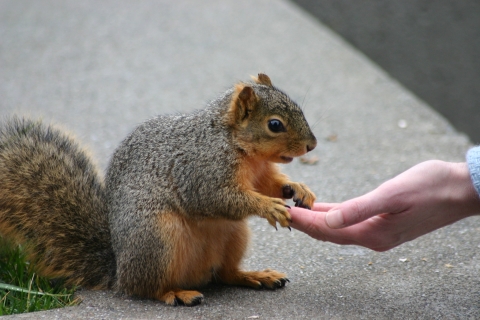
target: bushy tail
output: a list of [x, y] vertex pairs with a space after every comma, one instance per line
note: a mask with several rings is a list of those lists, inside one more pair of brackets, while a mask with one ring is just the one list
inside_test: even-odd
[[115, 259], [112, 247], [107, 214], [104, 185], [96, 169], [86, 154], [72, 138], [59, 130], [36, 121], [14, 118], [3, 122], [0, 126], [0, 235], [25, 245], [27, 251], [39, 274], [49, 277], [64, 277], [68, 283], [98, 289], [111, 287], [115, 277]]

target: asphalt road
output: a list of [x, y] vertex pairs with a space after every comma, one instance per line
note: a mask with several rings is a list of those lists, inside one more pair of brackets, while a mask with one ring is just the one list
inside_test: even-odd
[[[161, 113], [187, 112], [201, 107], [234, 83], [259, 72], [266, 72], [274, 83], [302, 105], [319, 141], [317, 148], [311, 153], [320, 160], [314, 165], [304, 165], [297, 161], [285, 166], [284, 171], [297, 181], [303, 181], [311, 187], [320, 201], [331, 202], [341, 201], [364, 193], [416, 163], [430, 159], [461, 161], [471, 144], [465, 136], [457, 133], [444, 119], [329, 30], [287, 1], [137, 1], [53, 1], [0, 0], [0, 115], [22, 114], [61, 124], [89, 146], [99, 165], [104, 169], [115, 147], [133, 127], [142, 121]], [[212, 286], [202, 289], [206, 301], [198, 307], [168, 307], [160, 302], [116, 296], [111, 292], [79, 291], [84, 302], [76, 307], [39, 313], [13, 316], [19, 318], [124, 319], [312, 319], [480, 319], [479, 240], [480, 218], [467, 219], [384, 253], [379, 253], [355, 246], [341, 246], [316, 241], [298, 231], [274, 230], [263, 220], [254, 217], [251, 221], [253, 233], [251, 248], [244, 264], [246, 269], [274, 268], [287, 273], [291, 281], [284, 289], [275, 291], [257, 291], [243, 288]]]

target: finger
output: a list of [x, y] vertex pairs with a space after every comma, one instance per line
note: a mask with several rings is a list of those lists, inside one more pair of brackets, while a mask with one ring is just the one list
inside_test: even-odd
[[313, 211], [321, 211], [326, 212], [339, 205], [338, 203], [314, 203], [313, 207], [312, 208]]
[[287, 210], [290, 212], [292, 218], [291, 227], [303, 232], [318, 240], [333, 242], [339, 244], [355, 244], [356, 242], [351, 239], [349, 230], [335, 230], [330, 228], [326, 225], [324, 212], [318, 212], [296, 207]]
[[359, 197], [344, 202], [336, 206], [327, 212], [325, 219], [327, 225], [331, 228], [341, 228], [353, 225], [382, 213], [390, 212], [391, 201], [384, 195], [380, 189], [376, 189], [376, 190]]
[[298, 207], [295, 207], [287, 210], [290, 212], [292, 221], [290, 225], [296, 229], [306, 233], [315, 238], [320, 240], [324, 240], [321, 233], [317, 235], [319, 227], [322, 222], [320, 218], [320, 213], [316, 212], [306, 209]]

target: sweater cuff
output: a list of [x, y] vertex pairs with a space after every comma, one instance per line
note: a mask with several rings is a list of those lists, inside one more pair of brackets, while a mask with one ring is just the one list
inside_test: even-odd
[[471, 148], [467, 153], [466, 158], [470, 173], [471, 178], [474, 186], [476, 190], [480, 197], [480, 146], [476, 146], [478, 147]]

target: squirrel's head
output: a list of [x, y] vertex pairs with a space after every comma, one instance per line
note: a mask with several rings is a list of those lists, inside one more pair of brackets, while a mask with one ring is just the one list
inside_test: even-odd
[[317, 143], [316, 139], [309, 126], [300, 107], [284, 93], [273, 86], [269, 77], [264, 74], [259, 74], [254, 80], [254, 84], [240, 83], [235, 86], [227, 116], [227, 124], [233, 128], [233, 132], [240, 147], [249, 154], [279, 163], [290, 163], [294, 157], [300, 156], [314, 149]]

